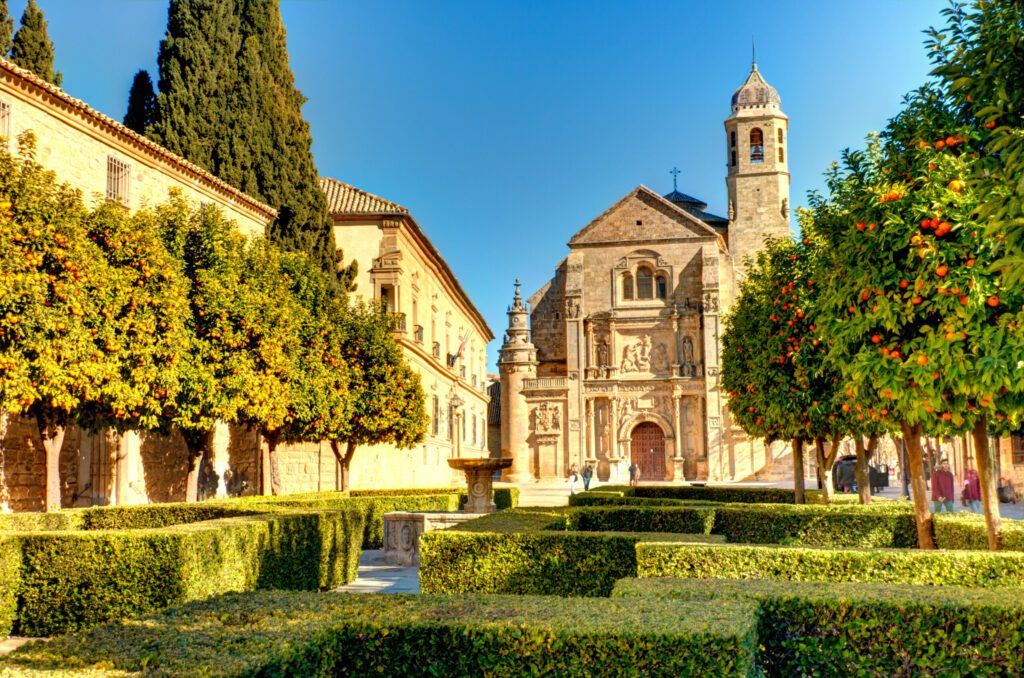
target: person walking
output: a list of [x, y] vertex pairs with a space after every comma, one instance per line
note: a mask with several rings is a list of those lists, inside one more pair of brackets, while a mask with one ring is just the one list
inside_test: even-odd
[[570, 468], [568, 477], [570, 489], [570, 494], [573, 495], [575, 494], [575, 485], [578, 479], [579, 475], [579, 470], [577, 464], [572, 464], [571, 468]]
[[581, 474], [584, 490], [588, 492], [593, 473], [593, 468], [590, 464], [586, 464]]
[[635, 486], [638, 484], [639, 472], [639, 468], [636, 462], [634, 460], [628, 468], [629, 474], [629, 486]]
[[942, 459], [940, 463], [940, 468], [932, 473], [932, 488], [933, 512], [937, 513], [942, 512], [953, 512], [954, 477], [950, 470], [950, 466], [947, 459]]
[[962, 498], [971, 512], [978, 513], [982, 513], [980, 482], [979, 473], [974, 469], [968, 469], [965, 473], [964, 483], [962, 490]]

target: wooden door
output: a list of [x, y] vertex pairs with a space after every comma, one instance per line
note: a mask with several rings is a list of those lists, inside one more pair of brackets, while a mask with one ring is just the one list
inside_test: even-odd
[[664, 434], [662, 430], [657, 424], [650, 422], [639, 423], [631, 432], [631, 461], [636, 463], [639, 467], [641, 472], [641, 480], [664, 480], [666, 476]]

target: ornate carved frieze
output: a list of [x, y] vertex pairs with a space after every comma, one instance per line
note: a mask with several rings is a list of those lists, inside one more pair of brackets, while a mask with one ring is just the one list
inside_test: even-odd
[[712, 377], [718, 377], [720, 368], [717, 366], [708, 366], [706, 369], [707, 376]]
[[539, 434], [552, 434], [561, 432], [561, 413], [559, 405], [543, 402], [533, 410], [533, 428]]
[[704, 292], [703, 305], [705, 314], [717, 314], [719, 311], [719, 305], [718, 290], [713, 290]]
[[662, 342], [653, 342], [650, 334], [645, 334], [636, 341], [628, 344], [623, 347], [622, 357], [619, 368], [622, 374], [637, 373], [664, 373], [669, 371], [670, 365], [668, 350], [666, 344]]
[[710, 428], [720, 428], [721, 424], [720, 417], [712, 416], [708, 418], [708, 424]]

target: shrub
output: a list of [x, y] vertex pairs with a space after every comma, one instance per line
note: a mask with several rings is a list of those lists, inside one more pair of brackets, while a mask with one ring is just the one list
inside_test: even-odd
[[612, 597], [636, 597], [716, 603], [746, 598], [759, 603], [759, 663], [768, 675], [878, 675], [893, 676], [938, 675], [1024, 675], [1024, 638], [1019, 631], [1024, 621], [1024, 606], [1017, 590], [991, 590], [875, 584], [809, 583], [753, 581], [743, 582], [672, 579], [620, 580]]
[[929, 551], [886, 549], [873, 550], [794, 548], [774, 546], [720, 545], [689, 545], [638, 543], [637, 548], [637, 569], [639, 577], [661, 577], [751, 579], [770, 579], [800, 581], [864, 582], [965, 586], [981, 588], [1013, 587], [1024, 585], [1024, 553], [982, 553], [967, 551]]
[[713, 502], [740, 503], [780, 503], [793, 504], [795, 500], [794, 491], [789, 489], [723, 486], [638, 486], [633, 489], [633, 496], [645, 498], [656, 498], [694, 500]]
[[[350, 497], [410, 496], [444, 494], [456, 494], [460, 495], [459, 510], [463, 508], [468, 499], [467, 491], [454, 488], [414, 488], [408, 489], [353, 490], [349, 492]], [[497, 510], [502, 510], [518, 507], [520, 492], [519, 487], [493, 487], [493, 497]]]
[[52, 635], [229, 591], [265, 588], [312, 589], [336, 587], [354, 578], [358, 564], [363, 526], [362, 515], [359, 511], [280, 511], [275, 513], [184, 524], [164, 528], [121, 531], [83, 531], [27, 533], [20, 536], [22, 571], [16, 629], [21, 635]]
[[21, 549], [20, 538], [0, 535], [0, 638], [9, 635], [12, 631], [15, 623], [21, 576]]
[[569, 506], [585, 507], [590, 506], [675, 506], [694, 505], [694, 501], [664, 498], [644, 498], [625, 496], [621, 493], [609, 493], [587, 492], [569, 496]]
[[573, 533], [472, 533], [445, 530], [424, 533], [420, 540], [420, 587], [424, 593], [501, 593], [576, 596], [608, 596], [616, 579], [636, 574], [636, 537]]
[[8, 656], [1, 664], [17, 672], [102, 669], [109, 674], [140, 673], [163, 675], [399, 675], [508, 676], [531, 675], [753, 675], [756, 632], [753, 601], [729, 600], [708, 610], [705, 605], [673, 600], [584, 600], [514, 596], [362, 596], [284, 592], [231, 594], [181, 607], [145, 621], [131, 621], [101, 627], [86, 633], [27, 645]]
[[775, 544], [811, 546], [877, 548], [879, 547], [912, 548], [916, 546], [916, 523], [909, 507], [901, 504], [887, 504], [877, 508], [864, 507], [860, 508], [782, 505], [738, 506], [724, 506], [715, 510], [713, 533], [724, 535], [730, 543]]
[[[941, 549], [982, 550], [988, 550], [988, 545], [986, 524], [983, 516], [969, 513], [961, 513], [949, 514], [941, 513], [933, 515], [936, 546]], [[1009, 551], [1024, 551], [1024, 521], [1014, 520], [1002, 520], [1002, 549]]]
[[715, 509], [704, 507], [683, 507], [661, 508], [633, 507], [601, 507], [576, 509], [567, 514], [565, 527], [569, 530], [578, 531], [660, 532], [665, 533], [710, 534], [715, 520]]

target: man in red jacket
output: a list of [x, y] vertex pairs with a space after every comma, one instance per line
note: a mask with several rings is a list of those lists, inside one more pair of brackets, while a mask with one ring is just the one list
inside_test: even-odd
[[932, 489], [933, 511], [937, 513], [945, 511], [950, 512], [954, 511], [953, 503], [954, 493], [954, 477], [950, 470], [950, 466], [948, 460], [942, 459], [940, 463], [940, 468], [932, 474]]

